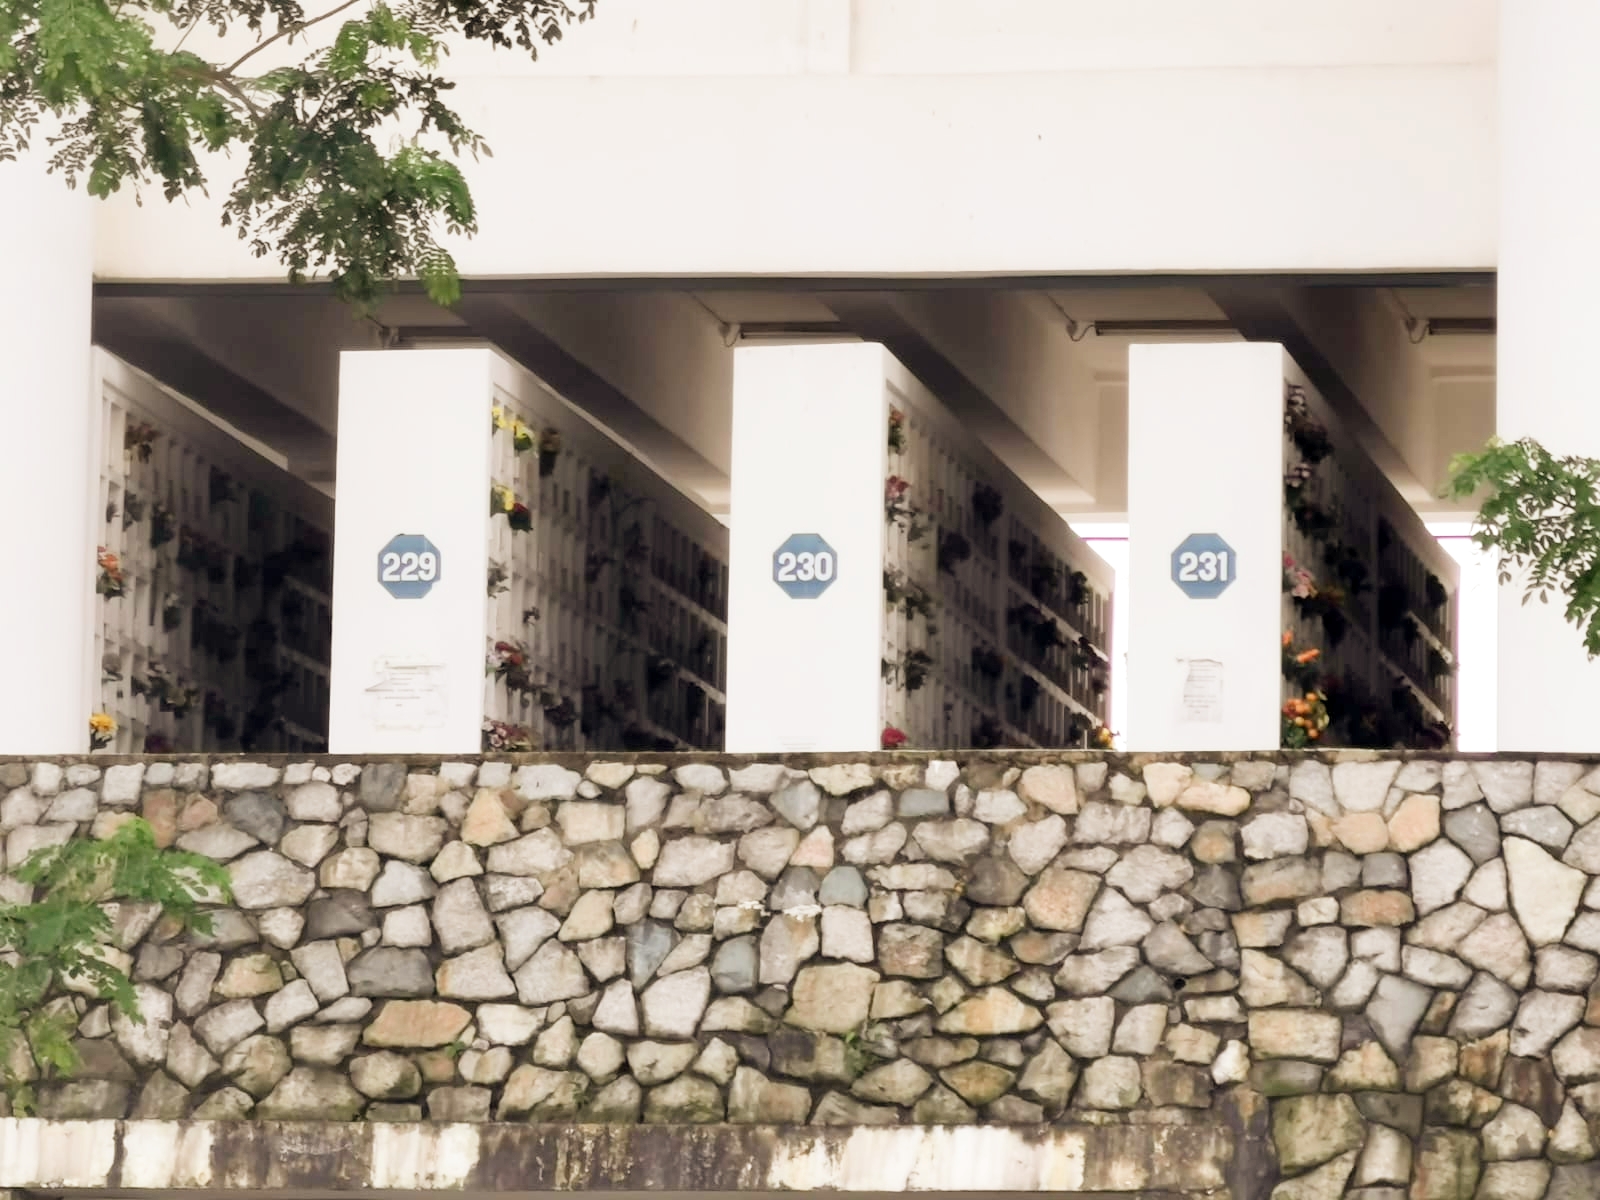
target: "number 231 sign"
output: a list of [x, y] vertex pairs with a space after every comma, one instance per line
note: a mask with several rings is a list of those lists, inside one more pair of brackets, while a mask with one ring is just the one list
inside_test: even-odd
[[1215, 533], [1190, 534], [1173, 550], [1171, 558], [1171, 576], [1174, 583], [1191, 599], [1214, 599], [1229, 587], [1237, 576], [1237, 557], [1231, 546]]

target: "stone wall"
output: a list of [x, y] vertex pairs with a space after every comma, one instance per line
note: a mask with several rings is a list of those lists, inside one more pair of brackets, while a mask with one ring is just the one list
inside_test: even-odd
[[237, 903], [200, 939], [132, 906], [115, 913], [118, 940], [148, 1020], [136, 1025], [79, 996], [82, 1073], [38, 1088], [41, 1117], [785, 1125], [1231, 1126], [1231, 1158], [1194, 1185], [1283, 1200], [1509, 1200], [1600, 1196], [1600, 819], [1600, 770], [1590, 763], [1340, 755], [1191, 760], [1084, 756], [878, 757], [856, 761], [176, 761], [0, 762], [0, 829], [9, 866], [38, 846], [144, 815], [164, 841], [228, 862]]

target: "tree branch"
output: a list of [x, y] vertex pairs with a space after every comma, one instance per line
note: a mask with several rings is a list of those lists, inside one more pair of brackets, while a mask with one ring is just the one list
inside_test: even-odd
[[278, 40], [285, 38], [289, 38], [360, 3], [365, 0], [344, 0], [346, 1], [312, 19], [298, 24], [292, 25], [263, 40], [245, 53], [223, 70], [222, 74], [231, 76], [243, 63]]

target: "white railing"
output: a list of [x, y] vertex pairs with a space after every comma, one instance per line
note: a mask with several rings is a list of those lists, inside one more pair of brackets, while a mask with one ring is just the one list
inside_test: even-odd
[[332, 502], [112, 355], [96, 349], [96, 388], [101, 404], [94, 515], [103, 521], [96, 543], [103, 553], [91, 662], [98, 668], [98, 709], [118, 725], [105, 748], [116, 752], [226, 750], [292, 752], [325, 750], [327, 732]]
[[721, 749], [724, 729], [728, 546], [726, 529], [610, 436], [524, 371], [502, 373], [491, 417], [490, 571], [485, 695], [486, 747], [501, 748], [498, 739], [542, 749]]
[[883, 711], [885, 721], [917, 747], [1091, 747], [1109, 717], [1109, 658], [1113, 572], [1046, 504], [958, 422], [931, 393], [908, 378], [891, 380], [884, 421], [890, 443], [886, 507], [892, 508], [886, 544]]

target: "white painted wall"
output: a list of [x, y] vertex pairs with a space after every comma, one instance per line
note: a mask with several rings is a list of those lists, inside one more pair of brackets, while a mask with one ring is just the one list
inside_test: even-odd
[[[1501, 263], [1498, 283], [1497, 432], [1508, 440], [1530, 435], [1558, 454], [1600, 455], [1600, 406], [1594, 403], [1593, 341], [1600, 322], [1600, 238], [1596, 238], [1593, 193], [1600, 171], [1600, 74], [1594, 70], [1591, 51], [1600, 38], [1600, 6], [1589, 0], [1509, 0], [1501, 5]], [[1595, 745], [1595, 721], [1588, 699], [1600, 688], [1600, 665], [1588, 660], [1578, 631], [1563, 620], [1558, 596], [1549, 605], [1523, 604], [1520, 579], [1501, 589], [1499, 618], [1498, 749], [1502, 751], [1571, 751]]]
[[[332, 753], [476, 753], [480, 746], [484, 691], [486, 585], [492, 380], [501, 360], [488, 349], [345, 352], [341, 357], [334, 570], [333, 641], [329, 746]], [[378, 582], [378, 557], [386, 542], [401, 533], [425, 535], [442, 553], [442, 575], [425, 598], [397, 600]], [[421, 686], [403, 714], [381, 711], [370, 688], [403, 675], [419, 678]]]
[[[1200, 6], [1181, 0], [791, 0], [602, 0], [596, 16], [538, 58], [463, 46], [446, 61], [461, 85], [453, 97], [496, 154], [468, 167], [484, 232], [459, 250], [462, 269], [471, 276], [1015, 273], [1090, 271], [1324, 270], [1490, 267], [1495, 256], [1494, 0], [1298, 0], [1220, 0]], [[120, 195], [99, 210], [98, 272], [105, 279], [277, 279], [284, 273], [217, 225], [225, 171], [211, 193], [176, 206]], [[223, 45], [235, 52], [248, 43], [235, 33]]]
[[[1281, 600], [1283, 433], [1283, 381], [1290, 364], [1279, 345], [1235, 344], [1133, 345], [1129, 353], [1129, 571], [1128, 709], [1125, 745], [1130, 750], [1267, 750], [1279, 743], [1280, 659], [1277, 637]], [[1198, 533], [1216, 533], [1234, 549], [1236, 581], [1215, 599], [1191, 600], [1171, 579], [1171, 553], [1187, 536]], [[1213, 664], [1222, 681], [1220, 708], [1204, 721], [1185, 717], [1185, 686], [1194, 663]]]
[[[735, 352], [731, 497], [727, 749], [731, 753], [874, 750], [880, 742], [880, 671], [883, 619], [886, 350], [876, 344], [743, 347]], [[795, 533], [818, 533], [837, 553], [837, 581], [816, 599], [792, 600], [773, 580], [773, 554]]]
[[7, 245], [8, 284], [0, 290], [0, 329], [5, 331], [0, 360], [0, 424], [8, 450], [0, 474], [0, 678], [0, 754], [77, 754], [87, 749], [94, 608], [95, 548], [91, 510], [100, 406], [92, 396], [90, 336], [93, 228], [90, 202], [82, 192], [68, 193], [59, 178], [45, 176], [39, 156], [0, 165], [0, 225], [12, 232]]

